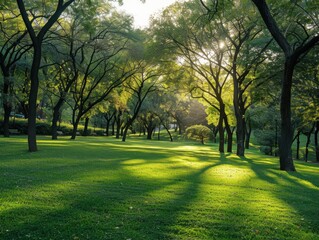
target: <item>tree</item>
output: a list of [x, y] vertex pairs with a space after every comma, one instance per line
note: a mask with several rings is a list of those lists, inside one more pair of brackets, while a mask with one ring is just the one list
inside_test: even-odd
[[232, 152], [232, 133], [226, 112], [226, 104], [224, 100], [225, 90], [229, 85], [229, 73], [225, 72], [225, 50], [223, 44], [223, 36], [214, 28], [206, 24], [205, 19], [199, 18], [202, 12], [197, 3], [191, 1], [183, 4], [177, 3], [164, 11], [162, 17], [153, 23], [155, 31], [158, 37], [159, 46], [168, 48], [173, 54], [170, 61], [178, 61], [181, 69], [188, 73], [188, 80], [184, 83], [194, 98], [199, 98], [203, 100], [210, 106], [217, 110], [219, 114], [218, 128], [219, 130], [219, 151], [224, 153], [224, 125], [228, 135], [228, 146], [227, 151]]
[[1, 39], [0, 42], [1, 49], [0, 50], [0, 65], [3, 77], [3, 85], [1, 89], [2, 91], [1, 95], [3, 96], [2, 102], [4, 111], [3, 127], [4, 133], [4, 137], [9, 137], [9, 120], [10, 114], [13, 108], [14, 91], [15, 75], [16, 69], [23, 56], [31, 49], [31, 45], [27, 37], [27, 33], [26, 28], [20, 25], [21, 20], [19, 15], [14, 8], [13, 3], [8, 2], [6, 3], [1, 3], [0, 6], [1, 15], [0, 28]]
[[[259, 12], [270, 33], [281, 49], [284, 54], [284, 61], [280, 103], [281, 119], [280, 157], [280, 169], [288, 171], [296, 171], [292, 159], [291, 148], [293, 133], [291, 118], [291, 91], [293, 74], [295, 67], [312, 48], [317, 45], [319, 41], [318, 30], [317, 18], [316, 13], [317, 5], [316, 1], [293, 1], [289, 3], [275, 2], [272, 4], [280, 14], [277, 15], [282, 17], [280, 23], [282, 27], [287, 29], [282, 31], [278, 26], [279, 21], [275, 20], [268, 6], [265, 0], [252, 0]], [[219, 4], [220, 1], [201, 1], [200, 1], [210, 18], [214, 17], [218, 12], [222, 6], [226, 6], [230, 1], [223, 1], [223, 4]]]
[[[29, 6], [22, 0], [17, 0], [17, 4], [22, 18], [32, 42], [33, 54], [30, 77], [31, 85], [29, 97], [29, 106], [28, 129], [28, 141], [29, 151], [32, 152], [37, 151], [36, 132], [36, 114], [37, 100], [39, 85], [39, 71], [41, 63], [42, 55], [42, 44], [46, 34], [50, 29], [56, 22], [65, 9], [76, 0], [67, 0], [69, 1], [59, 0], [56, 5], [49, 2], [45, 8], [45, 10], [50, 9], [51, 11], [41, 13], [34, 12], [34, 9], [38, 9], [33, 6]], [[35, 6], [40, 2], [34, 1]], [[43, 25], [39, 27], [39, 23], [42, 23]], [[37, 18], [37, 21], [34, 19]]]
[[[294, 24], [299, 31], [292, 35], [293, 37], [288, 36], [279, 28], [278, 23], [273, 16], [265, 0], [252, 0], [256, 6], [267, 28], [281, 49], [285, 56], [284, 65], [284, 71], [282, 79], [280, 109], [281, 115], [281, 123], [280, 152], [280, 170], [295, 171], [295, 168], [292, 157], [291, 147], [293, 136], [293, 132], [291, 118], [291, 94], [293, 75], [295, 67], [308, 52], [319, 42], [318, 27], [314, 21], [313, 23], [312, 13], [307, 11], [307, 5], [316, 4], [312, 1], [309, 3], [303, 1], [299, 2], [295, 0], [292, 4], [292, 11], [288, 11], [299, 17], [289, 24]], [[303, 17], [301, 20], [301, 13]], [[297, 15], [296, 12], [300, 12]]]
[[148, 64], [142, 61], [140, 63], [140, 67], [137, 72], [130, 78], [128, 82], [126, 82], [125, 87], [131, 94], [131, 98], [129, 104], [130, 114], [126, 123], [125, 124], [122, 139], [123, 142], [125, 142], [129, 128], [131, 127], [136, 118], [137, 118], [143, 103], [148, 95], [152, 92], [156, 90], [156, 85], [159, 78], [161, 74], [157, 71], [156, 67]]

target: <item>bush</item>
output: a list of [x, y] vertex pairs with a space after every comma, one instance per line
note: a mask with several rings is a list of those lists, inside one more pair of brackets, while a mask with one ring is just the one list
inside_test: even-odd
[[272, 147], [268, 146], [261, 146], [260, 149], [261, 152], [267, 155], [272, 155]]
[[51, 128], [50, 124], [46, 123], [38, 123], [36, 126], [36, 133], [40, 135], [50, 135], [51, 133]]
[[203, 125], [194, 125], [187, 128], [185, 133], [187, 138], [191, 139], [200, 140], [201, 143], [204, 144], [204, 141], [208, 139], [209, 139], [210, 135], [212, 134], [211, 130], [207, 127]]

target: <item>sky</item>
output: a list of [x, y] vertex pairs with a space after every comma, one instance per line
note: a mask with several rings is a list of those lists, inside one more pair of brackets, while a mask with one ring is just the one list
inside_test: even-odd
[[123, 0], [123, 5], [119, 7], [122, 11], [123, 10], [134, 17], [134, 26], [137, 28], [144, 28], [149, 26], [149, 17], [153, 14], [160, 11], [171, 4], [177, 0], [147, 0], [144, 4], [139, 0]]

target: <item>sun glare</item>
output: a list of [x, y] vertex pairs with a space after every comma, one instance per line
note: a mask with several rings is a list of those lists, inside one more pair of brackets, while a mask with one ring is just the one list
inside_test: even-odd
[[143, 2], [139, 0], [124, 0], [122, 6], [119, 6], [119, 9], [124, 11], [133, 16], [134, 18], [134, 26], [137, 28], [145, 28], [149, 26], [149, 20], [150, 16], [160, 11], [171, 4], [175, 2], [177, 0], [146, 0], [144, 4]]

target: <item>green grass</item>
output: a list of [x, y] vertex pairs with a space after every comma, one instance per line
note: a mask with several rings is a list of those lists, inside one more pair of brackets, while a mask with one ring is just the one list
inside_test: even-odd
[[0, 239], [94, 239], [133, 239], [257, 239], [319, 239], [319, 181], [317, 164], [296, 162], [298, 172], [290, 173], [278, 171], [278, 159], [258, 154], [258, 150], [249, 150], [244, 158], [239, 158], [234, 154], [218, 154], [216, 145], [202, 145], [191, 143], [175, 143], [130, 139], [125, 143], [112, 138], [100, 137], [80, 137], [75, 141], [71, 141], [66, 138], [53, 142], [46, 137], [39, 138], [39, 151], [35, 153], [27, 153], [27, 141], [25, 137], [0, 138]]

